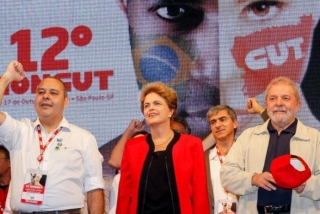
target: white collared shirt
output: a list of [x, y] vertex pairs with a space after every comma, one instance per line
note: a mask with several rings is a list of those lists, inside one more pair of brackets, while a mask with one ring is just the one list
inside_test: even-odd
[[[213, 188], [214, 199], [215, 207], [217, 207], [218, 201], [221, 200], [231, 199], [236, 201], [237, 200], [236, 196], [230, 193], [227, 193], [223, 187], [222, 188], [220, 177], [220, 172], [221, 164], [219, 160], [219, 158], [217, 154], [217, 149], [215, 146], [214, 148], [210, 150], [209, 154], [210, 168], [210, 175]], [[215, 208], [215, 214], [219, 213], [218, 212], [218, 209]], [[222, 156], [222, 160], [225, 161], [225, 156]]]
[[[41, 123], [37, 120], [33, 122], [25, 118], [20, 121], [14, 119], [6, 113], [6, 120], [0, 127], [0, 140], [10, 152], [12, 180], [10, 204], [11, 209], [15, 211], [25, 211], [23, 212], [38, 211], [62, 210], [80, 208], [84, 206], [84, 193], [94, 189], [104, 189], [104, 183], [102, 173], [102, 161], [96, 140], [91, 133], [81, 128], [71, 124], [70, 125], [64, 117], [57, 128], [63, 127], [48, 146], [45, 151], [43, 160], [40, 166], [37, 158], [40, 153], [38, 131], [37, 133], [37, 125]], [[37, 169], [39, 166], [41, 170], [47, 171], [47, 180], [46, 180], [44, 197], [42, 205], [34, 205], [20, 202], [25, 176], [29, 169]], [[42, 126], [40, 127], [44, 145], [52, 135], [55, 130], [48, 134]]]
[[120, 173], [119, 173], [115, 175], [112, 183], [112, 188], [110, 192], [110, 207], [109, 214], [115, 214], [116, 212], [117, 199], [118, 195], [118, 191], [120, 180]]

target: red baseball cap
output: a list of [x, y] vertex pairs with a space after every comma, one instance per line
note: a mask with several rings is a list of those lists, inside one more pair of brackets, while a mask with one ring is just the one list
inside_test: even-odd
[[[306, 163], [302, 158], [295, 155], [287, 154], [288, 155], [283, 155], [276, 158], [272, 161], [270, 168], [271, 174], [272, 174], [275, 181], [278, 186], [283, 188], [290, 189], [296, 188], [306, 181], [311, 175], [311, 171], [307, 164]], [[297, 169], [292, 165], [291, 160], [295, 160], [296, 159], [302, 163], [305, 169], [301, 171]]]

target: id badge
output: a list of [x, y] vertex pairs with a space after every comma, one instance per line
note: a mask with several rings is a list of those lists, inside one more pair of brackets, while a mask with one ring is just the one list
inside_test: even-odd
[[38, 169], [32, 169], [27, 172], [25, 179], [22, 192], [21, 202], [24, 203], [40, 205], [42, 204], [45, 190], [45, 186], [47, 177], [46, 172]]
[[221, 199], [223, 200], [218, 200], [216, 205], [215, 208], [218, 211], [215, 213], [222, 214], [236, 214], [237, 208], [237, 201], [230, 199]]

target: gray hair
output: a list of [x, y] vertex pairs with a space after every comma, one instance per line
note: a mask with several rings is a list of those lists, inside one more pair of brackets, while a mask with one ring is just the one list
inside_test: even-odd
[[288, 77], [280, 76], [271, 80], [266, 89], [265, 94], [265, 100], [267, 100], [267, 97], [270, 90], [272, 86], [276, 85], [280, 83], [283, 83], [289, 85], [293, 89], [294, 95], [299, 103], [301, 101], [300, 94], [300, 90], [296, 83]]

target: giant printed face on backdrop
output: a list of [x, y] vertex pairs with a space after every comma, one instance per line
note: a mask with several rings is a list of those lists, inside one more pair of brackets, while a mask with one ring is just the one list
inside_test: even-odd
[[[262, 119], [246, 114], [245, 109], [247, 97], [256, 97], [262, 104], [264, 90], [271, 79], [280, 75], [288, 76], [299, 84], [303, 78], [310, 51], [310, 44], [314, 27], [320, 13], [318, 0], [307, 1], [289, 0], [275, 1], [258, 0], [225, 0], [221, 1], [215, 0], [129, 0], [120, 0], [127, 15], [129, 27], [133, 61], [138, 84], [141, 87], [149, 82], [158, 81], [164, 82], [176, 90], [179, 98], [178, 111], [179, 115], [186, 118], [192, 129], [192, 134], [202, 137], [206, 136], [210, 131], [207, 126], [205, 116], [208, 109], [217, 104], [226, 104], [234, 108], [238, 115], [240, 133], [246, 128], [257, 124]], [[310, 112], [304, 117], [313, 117]], [[303, 105], [301, 109], [309, 109]]]
[[129, 24], [130, 40], [134, 65], [138, 84], [141, 87], [149, 82], [157, 81], [161, 81], [165, 83], [176, 90], [179, 98], [178, 111], [179, 116], [185, 117], [192, 130], [192, 134], [202, 137], [207, 136], [210, 131], [206, 123], [206, 113], [209, 108], [219, 103], [219, 82], [218, 69], [219, 65], [218, 24], [218, 4], [217, 0], [188, 0], [184, 1], [178, 0], [128, 0], [128, 2], [122, 2], [124, 11], [126, 12]]
[[[246, 115], [245, 108], [247, 98], [252, 97], [256, 97], [262, 104], [264, 99], [264, 92], [270, 80], [278, 76], [286, 76], [300, 84], [304, 76], [309, 57], [313, 31], [319, 16], [319, 0], [304, 1], [298, 0], [266, 1], [262, 0], [258, 1], [246, 0], [226, 0], [219, 3], [219, 16], [220, 70], [220, 79], [219, 86], [221, 103], [226, 103], [231, 106], [237, 111], [240, 128], [240, 132], [245, 128], [253, 125], [251, 115]], [[307, 106], [300, 111], [309, 111], [301, 113], [302, 119], [311, 121], [316, 119], [311, 114], [309, 109]]]

